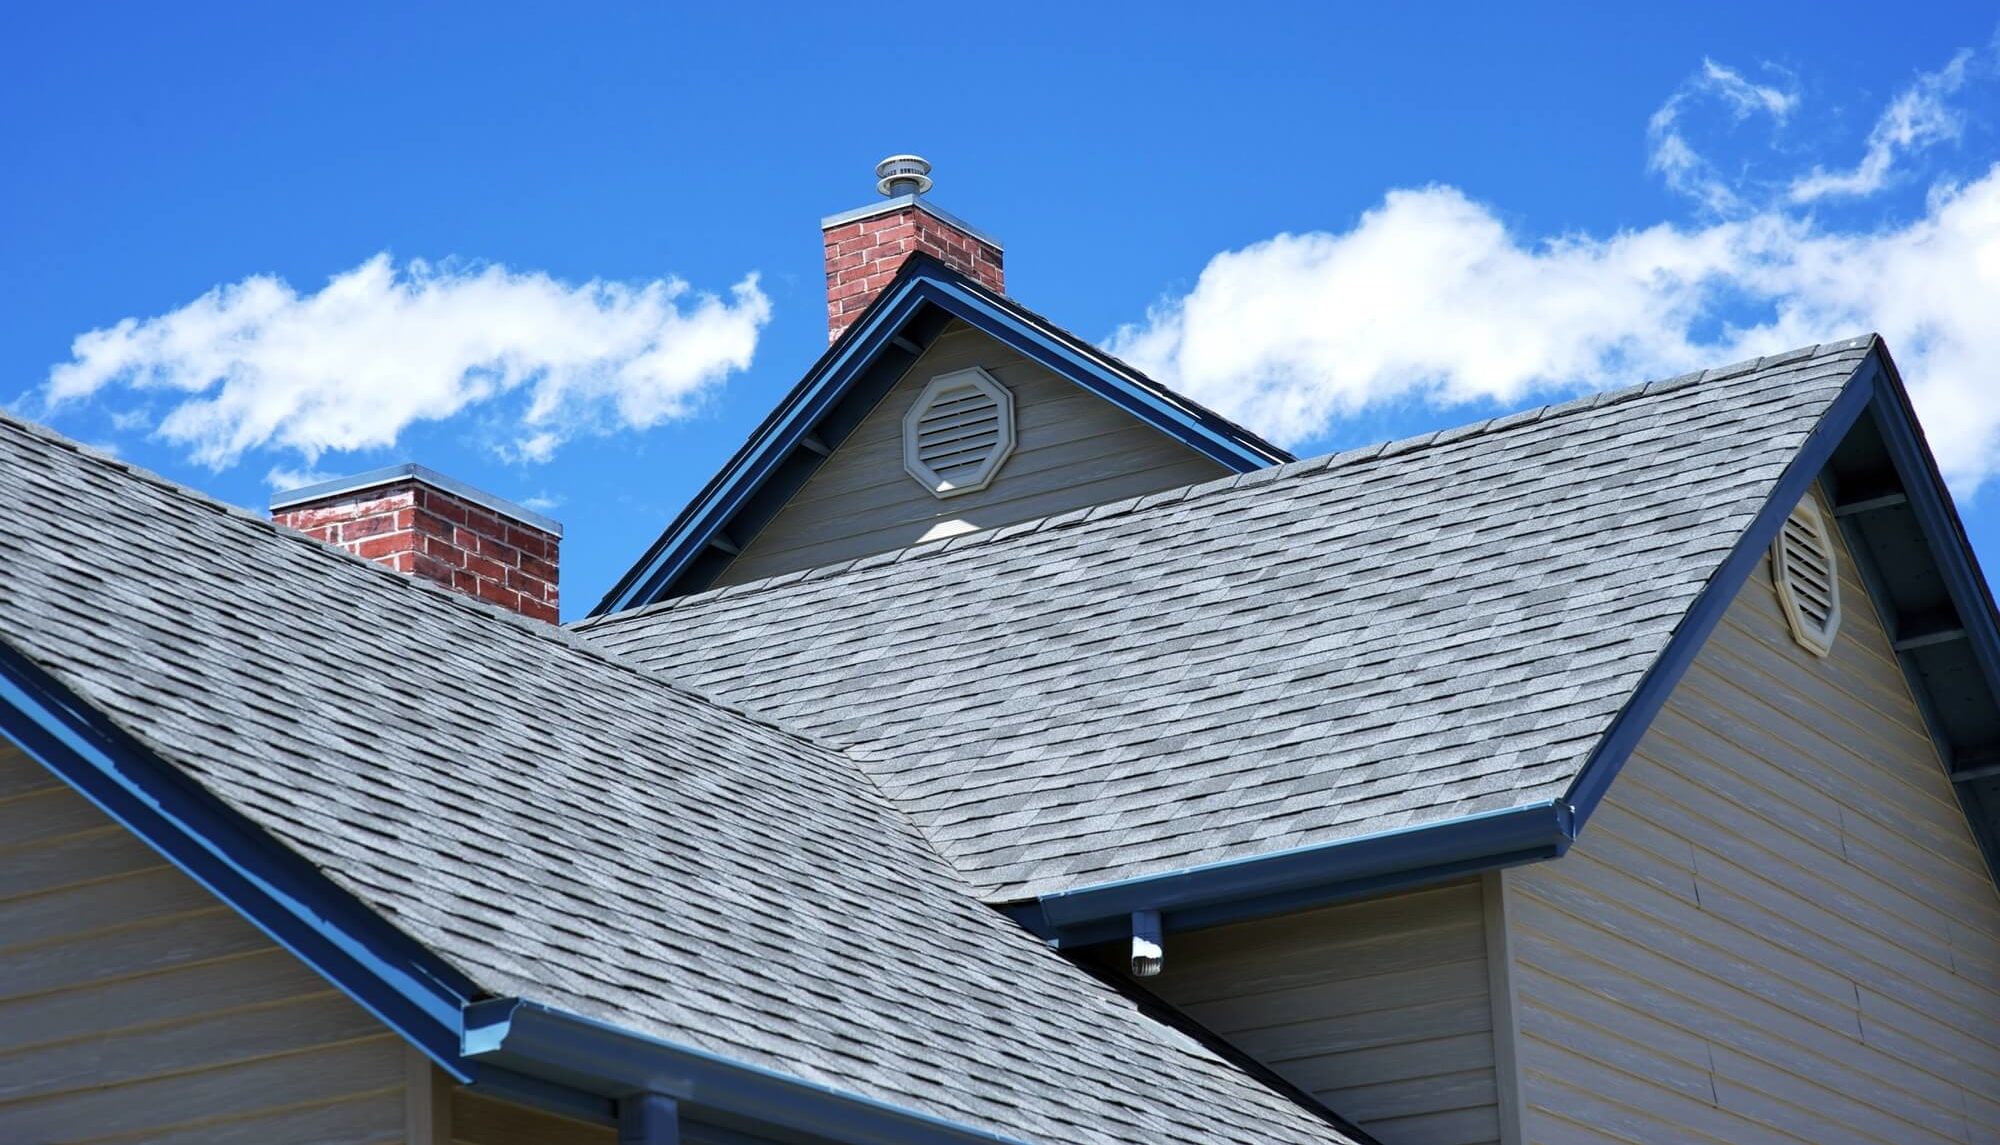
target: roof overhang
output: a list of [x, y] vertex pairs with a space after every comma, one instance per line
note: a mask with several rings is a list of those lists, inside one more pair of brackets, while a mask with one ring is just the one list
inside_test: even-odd
[[559, 1085], [571, 1094], [597, 1095], [604, 1111], [617, 1099], [641, 1093], [672, 1097], [691, 1116], [720, 1129], [756, 1132], [758, 1141], [837, 1142], [853, 1145], [1021, 1145], [1015, 1140], [954, 1123], [520, 999], [496, 999], [472, 1006], [466, 1016], [464, 1051], [469, 1060], [498, 1071], [494, 1092], [534, 1100], [539, 1094], [520, 1086], [523, 1078]]
[[951, 320], [960, 320], [1238, 474], [1291, 460], [1290, 454], [1150, 379], [924, 254], [905, 260], [896, 278], [814, 366], [715, 477], [704, 486], [647, 551], [590, 612], [595, 617], [706, 588], [734, 554], [762, 528], [903, 375]]
[[1294, 911], [1564, 855], [1772, 543], [1790, 512], [1817, 480], [1831, 491], [1840, 521], [1976, 838], [2000, 884], [2000, 625], [1991, 595], [1893, 364], [1878, 340], [1786, 467], [1751, 523], [1716, 569], [1647, 673], [1597, 743], [1563, 799], [1228, 862], [1058, 891], [1003, 908], [1057, 947], [1084, 945], [1128, 936], [1134, 911], [1160, 911], [1164, 928], [1182, 930]]
[[687, 1140], [722, 1141], [733, 1128], [756, 1133], [756, 1140], [817, 1145], [1018, 1145], [1010, 1139], [522, 1000], [497, 1000], [121, 727], [4, 641], [0, 641], [0, 733], [421, 1051], [453, 1078], [485, 1092], [575, 1118], [615, 1123], [618, 1099], [657, 1094], [675, 1099], [691, 1120], [726, 1133], [690, 1135]]

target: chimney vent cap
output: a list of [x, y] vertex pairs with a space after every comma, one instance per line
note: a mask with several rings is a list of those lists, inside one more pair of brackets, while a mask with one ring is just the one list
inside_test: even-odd
[[926, 159], [913, 154], [900, 154], [887, 157], [876, 165], [877, 187], [880, 194], [891, 197], [907, 194], [922, 195], [931, 189], [934, 181], [928, 176], [933, 167]]

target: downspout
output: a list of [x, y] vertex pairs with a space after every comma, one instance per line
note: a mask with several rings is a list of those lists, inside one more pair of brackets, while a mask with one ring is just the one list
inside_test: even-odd
[[618, 1099], [617, 1106], [619, 1127], [618, 1134], [619, 1145], [681, 1145], [678, 1104], [672, 1098], [656, 1093], [641, 1093]]

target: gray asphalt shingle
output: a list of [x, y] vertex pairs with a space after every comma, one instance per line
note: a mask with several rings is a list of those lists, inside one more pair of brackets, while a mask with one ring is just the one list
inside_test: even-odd
[[1177, 490], [661, 603], [578, 626], [588, 639], [670, 677], [846, 749], [986, 897], [997, 902], [1551, 800], [1559, 796], [1871, 344], [1859, 338]]
[[792, 1076], [1028, 1141], [1338, 1143], [1337, 1130], [1188, 1038], [1163, 1025], [984, 905], [848, 757], [792, 732], [705, 700], [567, 635], [384, 571], [13, 420], [0, 417], [0, 638], [496, 996], [520, 996]]

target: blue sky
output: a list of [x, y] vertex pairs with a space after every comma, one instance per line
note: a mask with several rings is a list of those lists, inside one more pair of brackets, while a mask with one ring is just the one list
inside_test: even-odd
[[586, 609], [824, 347], [818, 218], [869, 201], [874, 159], [916, 150], [937, 164], [935, 201], [1005, 241], [1011, 294], [1306, 453], [1419, 430], [1614, 384], [1877, 327], [1888, 332], [1989, 569], [2000, 559], [2000, 61], [1993, 10], [1981, 5], [1780, 5], [1346, 6], [1346, 5], [881, 7], [391, 5], [17, 8], [0, 19], [0, 397], [13, 409], [238, 503], [262, 507], [276, 482], [415, 459], [563, 519], [565, 614]]

